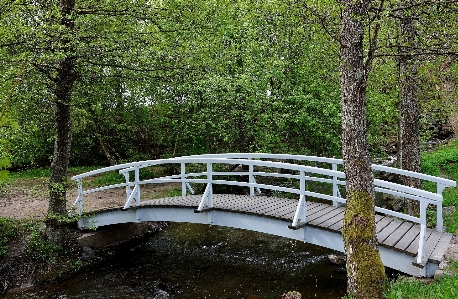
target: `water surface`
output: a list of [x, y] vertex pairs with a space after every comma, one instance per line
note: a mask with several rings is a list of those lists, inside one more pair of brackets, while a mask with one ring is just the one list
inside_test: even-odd
[[206, 225], [172, 223], [167, 229], [136, 248], [123, 253], [116, 260], [59, 284], [53, 284], [9, 295], [7, 299], [28, 298], [40, 299], [51, 298], [66, 299], [89, 298], [163, 298], [168, 293], [169, 298], [192, 299], [205, 298], [246, 299], [280, 299], [282, 294], [288, 291], [299, 291], [303, 298], [340, 298], [345, 295], [346, 285], [346, 275], [344, 267], [334, 265], [328, 262], [327, 255], [333, 251], [297, 241], [249, 231]]

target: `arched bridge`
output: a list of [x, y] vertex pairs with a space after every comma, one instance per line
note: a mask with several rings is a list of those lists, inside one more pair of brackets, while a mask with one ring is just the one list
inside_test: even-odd
[[[76, 212], [82, 216], [78, 222], [79, 228], [84, 228], [131, 222], [152, 221], [166, 221], [210, 224], [250, 230], [267, 233], [298, 240], [339, 251], [344, 252], [341, 230], [345, 204], [345, 200], [340, 191], [345, 184], [345, 175], [342, 170], [342, 159], [295, 155], [253, 153], [249, 154], [215, 154], [136, 162], [108, 167], [73, 176], [78, 186], [78, 196], [70, 213]], [[372, 165], [373, 171], [408, 176], [435, 183], [437, 187], [436, 193], [426, 191], [375, 178], [375, 192], [420, 201], [420, 216], [416, 217], [375, 206], [377, 239], [382, 260], [385, 266], [417, 277], [428, 277], [434, 274], [452, 238], [451, 234], [443, 232], [442, 205], [442, 191], [447, 187], [456, 185], [455, 181], [379, 165]], [[82, 212], [84, 195], [114, 188], [126, 188], [126, 201], [124, 206], [96, 211], [86, 214]], [[141, 185], [171, 183], [181, 183], [181, 196], [141, 201]], [[84, 180], [109, 171], [118, 171], [125, 176], [125, 182], [91, 189], [83, 189]], [[172, 174], [150, 179], [141, 179], [140, 172], [143, 167], [166, 166]], [[247, 195], [224, 194], [214, 194], [213, 189], [217, 185], [246, 187]], [[436, 229], [427, 228], [426, 210], [432, 207], [437, 210]], [[200, 185], [205, 187], [202, 195], [196, 195], [192, 187], [197, 189]], [[267, 197], [263, 192], [270, 192]]]

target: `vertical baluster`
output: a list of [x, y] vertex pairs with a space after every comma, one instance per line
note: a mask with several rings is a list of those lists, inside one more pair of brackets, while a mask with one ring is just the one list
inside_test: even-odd
[[208, 207], [211, 208], [213, 207], [213, 198], [212, 179], [212, 172], [213, 174], [212, 167], [212, 163], [207, 163], [207, 181], [209, 189], [208, 194]]
[[77, 180], [78, 190], [78, 214], [81, 215], [82, 215], [83, 211], [83, 195], [82, 182], [82, 178], [80, 178]]
[[301, 209], [302, 209], [301, 218], [302, 222], [306, 223], [306, 197], [305, 193], [306, 189], [306, 185], [305, 172], [301, 170], [300, 173], [300, 190], [301, 196], [303, 199], [303, 201]]
[[426, 209], [428, 204], [427, 203], [423, 198], [421, 201], [420, 199], [420, 229], [419, 246], [418, 250], [417, 263], [421, 264], [424, 256], [426, 255]]
[[[439, 202], [438, 201], [436, 206], [437, 210], [437, 221], [436, 230], [439, 232], [443, 232], [443, 217], [442, 213], [443, 213], [442, 201]], [[440, 183], [437, 183], [437, 194], [443, 195], [442, 194], [443, 191], [446, 186]]]
[[126, 198], [128, 199], [130, 197], [132, 190], [130, 186], [128, 185], [130, 181], [129, 177], [130, 173], [131, 172], [127, 171], [123, 173], [124, 177], [125, 177], [126, 187]]
[[185, 163], [181, 163], [181, 171], [182, 187], [182, 197], [185, 197], [187, 193], [187, 187], [186, 189], [187, 183], [185, 181], [186, 175], [185, 177], [186, 170]]
[[140, 204], [140, 186], [139, 182], [140, 182], [139, 170], [139, 166], [136, 166], [135, 169], [135, 180], [136, 198], [136, 206], [139, 206]]
[[[339, 192], [337, 182], [337, 177], [335, 174], [333, 177], [333, 195], [334, 197], [338, 197], [339, 196]], [[337, 164], [335, 163], [332, 164], [332, 169], [333, 171], [337, 171]], [[337, 201], [335, 200], [333, 200], [333, 206], [337, 207]]]
[[[249, 167], [249, 178], [250, 188], [249, 186], [250, 190], [250, 196], [254, 196], [254, 185], [253, 185], [255, 182], [253, 172], [254, 168], [253, 164], [250, 164]], [[250, 159], [251, 161], [251, 158]]]

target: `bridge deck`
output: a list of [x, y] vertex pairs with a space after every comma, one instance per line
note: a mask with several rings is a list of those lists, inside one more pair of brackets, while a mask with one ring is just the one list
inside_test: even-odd
[[[213, 209], [223, 211], [249, 214], [281, 220], [292, 221], [297, 207], [297, 199], [290, 199], [262, 196], [258, 196], [252, 197], [244, 195], [222, 194], [213, 194]], [[420, 226], [393, 218], [388, 216], [376, 215], [376, 232], [379, 245], [397, 251], [404, 253], [413, 257], [417, 255]], [[307, 202], [307, 218], [306, 225], [341, 234], [344, 211], [344, 207], [336, 207], [321, 203]], [[441, 233], [431, 229], [427, 229], [427, 254], [428, 262], [438, 264], [440, 263], [451, 240], [452, 235], [448, 233]], [[155, 206], [162, 207], [189, 207], [191, 210], [197, 208], [201, 199], [201, 195], [189, 195], [185, 197], [180, 196], [146, 201], [141, 202], [141, 207]]]

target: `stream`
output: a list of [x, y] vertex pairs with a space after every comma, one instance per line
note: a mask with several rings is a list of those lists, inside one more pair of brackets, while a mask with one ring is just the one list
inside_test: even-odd
[[323, 248], [297, 241], [261, 233], [215, 226], [178, 223], [171, 223], [168, 228], [138, 247], [133, 249], [109, 263], [85, 273], [80, 274], [64, 282], [42, 286], [7, 295], [8, 299], [30, 298], [35, 299], [118, 298], [135, 299], [163, 299], [167, 298], [194, 299], [200, 298], [231, 299], [280, 299], [282, 294], [291, 291], [299, 291], [303, 298], [340, 298], [346, 294], [346, 276], [345, 267], [332, 264], [327, 260], [327, 255], [335, 252]]

